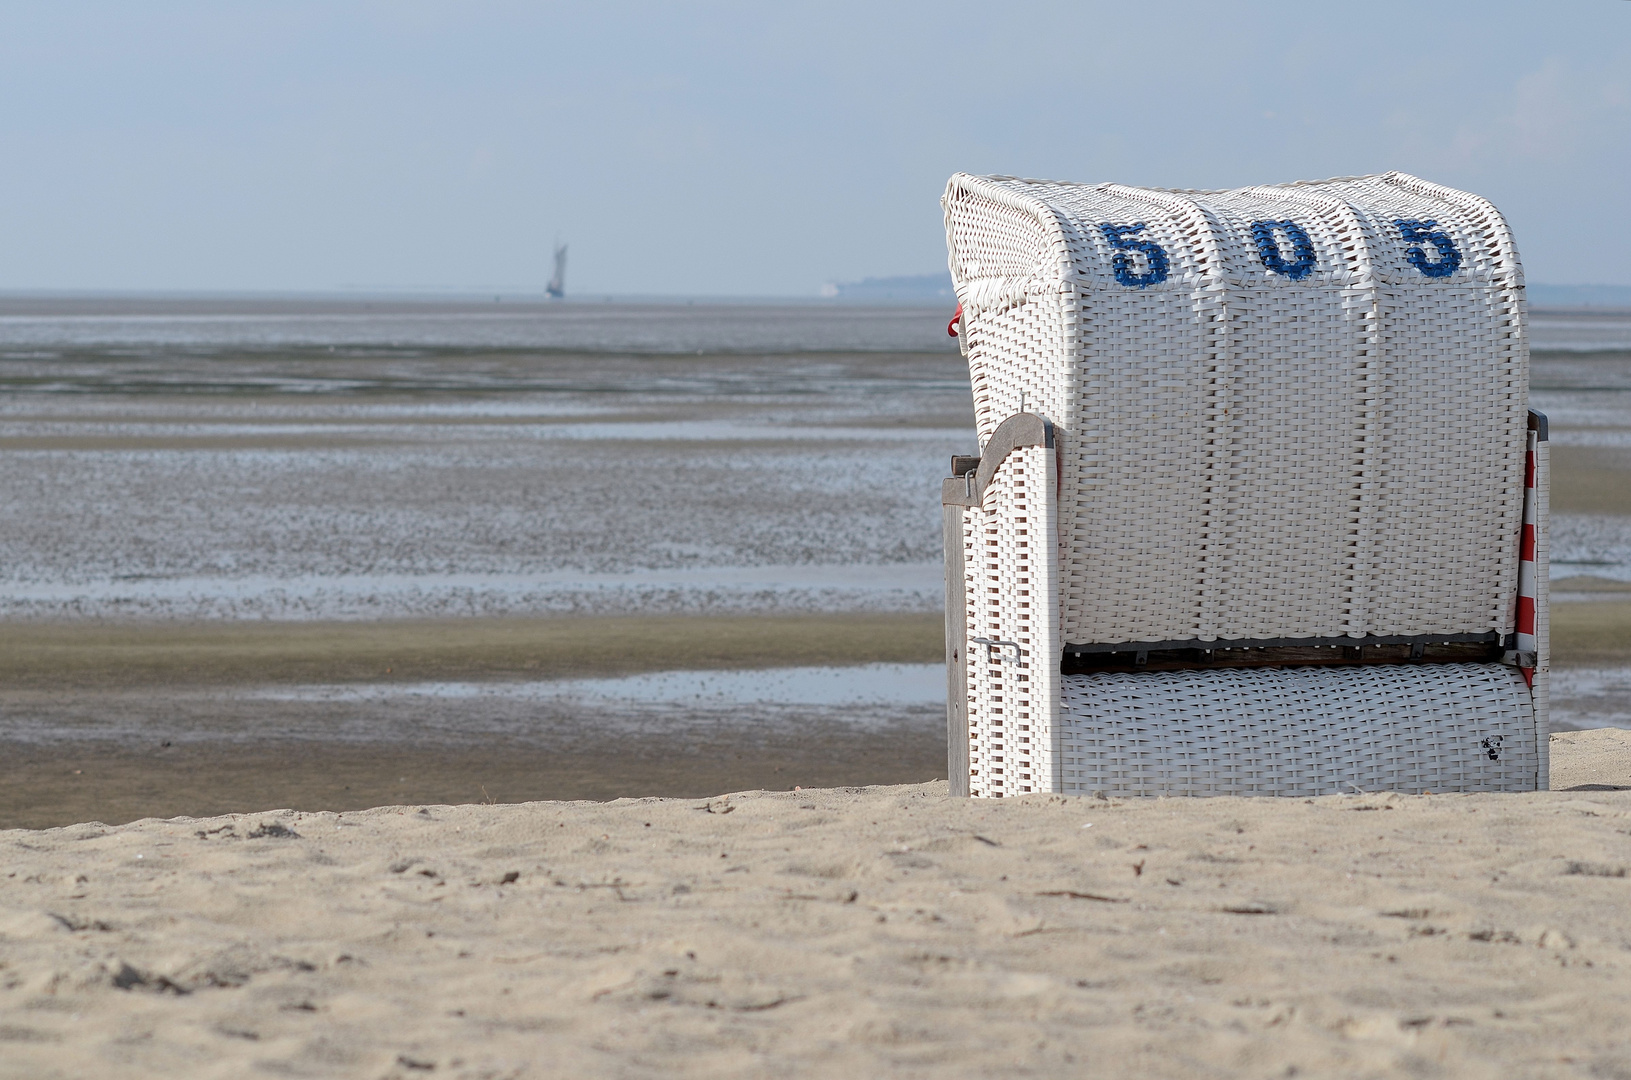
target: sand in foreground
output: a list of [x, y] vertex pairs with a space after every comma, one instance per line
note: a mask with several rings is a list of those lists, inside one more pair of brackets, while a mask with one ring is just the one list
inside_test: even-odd
[[1558, 737], [1553, 784], [1585, 789], [1508, 796], [1341, 796], [1316, 799], [1109, 800], [1037, 796], [992, 803], [947, 799], [943, 785], [744, 794], [719, 799], [386, 808], [347, 814], [282, 812], [0, 834], [0, 1076], [452, 1076], [1285, 1076], [1623, 1076], [1630, 1061], [1631, 734], [1607, 729]]

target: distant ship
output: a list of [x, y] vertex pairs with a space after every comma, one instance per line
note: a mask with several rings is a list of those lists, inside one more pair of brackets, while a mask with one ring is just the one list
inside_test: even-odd
[[557, 244], [554, 251], [554, 273], [546, 287], [546, 294], [553, 299], [562, 299], [564, 295], [564, 284], [567, 250], [567, 244]]

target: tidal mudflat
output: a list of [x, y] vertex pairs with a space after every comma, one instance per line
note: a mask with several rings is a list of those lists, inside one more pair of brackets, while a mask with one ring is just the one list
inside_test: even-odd
[[[649, 676], [674, 689], [692, 672], [935, 664], [941, 662], [939, 482], [951, 454], [973, 451], [968, 375], [937, 311], [750, 306], [62, 302], [0, 301], [0, 600], [0, 827], [284, 807], [343, 810], [386, 803], [698, 795], [743, 788], [924, 781], [943, 774], [939, 700], [884, 694], [862, 705], [802, 700], [785, 680], [768, 700], [693, 699], [662, 708], [629, 696], [562, 696], [544, 683]], [[1631, 341], [1625, 318], [1538, 316], [1533, 400], [1552, 417], [1559, 726], [1621, 725], [1631, 638]]]
[[[940, 702], [887, 694], [861, 705], [783, 698], [687, 701], [669, 709], [619, 696], [516, 695], [514, 684], [685, 671], [939, 663], [941, 657], [938, 481], [950, 455], [973, 445], [967, 376], [937, 313], [588, 306], [237, 308], [60, 310], [0, 314], [0, 496], [15, 512], [0, 541], [0, 636], [9, 640], [0, 705], [5, 825], [291, 805], [349, 808], [417, 798], [463, 801], [706, 793], [740, 787], [932, 779], [942, 768]], [[396, 692], [404, 683], [473, 686], [472, 694]]]
[[[0, 543], [0, 616], [9, 619], [381, 619], [505, 615], [934, 609], [940, 600], [936, 481], [951, 453], [970, 450], [973, 439], [955, 363], [939, 357], [497, 357], [446, 353], [414, 363], [372, 356], [325, 361], [335, 385], [270, 395], [248, 386], [271, 360], [215, 360], [220, 384], [190, 395], [133, 393], [127, 385], [0, 397], [0, 498], [15, 511]], [[516, 385], [492, 389], [495, 368]]]
[[607, 617], [318, 623], [41, 624], [0, 628], [0, 703], [7, 720], [0, 748], [0, 828], [296, 806], [346, 810], [432, 797], [441, 803], [606, 798], [654, 792], [681, 795], [944, 776], [943, 635], [939, 615], [858, 613], [849, 615]]

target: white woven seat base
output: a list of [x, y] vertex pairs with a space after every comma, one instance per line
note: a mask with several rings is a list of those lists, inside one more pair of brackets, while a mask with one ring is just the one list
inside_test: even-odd
[[1536, 791], [1539, 762], [1532, 695], [1516, 669], [1497, 664], [1434, 664], [1100, 674], [1062, 677], [1062, 710], [1055, 735], [1058, 765], [1053, 790], [1069, 794], [1177, 796], [1238, 795], [1308, 796], [1382, 790], [1408, 792]]

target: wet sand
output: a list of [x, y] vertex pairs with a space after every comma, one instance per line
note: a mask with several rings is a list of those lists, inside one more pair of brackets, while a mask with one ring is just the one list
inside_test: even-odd
[[0, 829], [276, 808], [341, 810], [408, 801], [465, 802], [706, 795], [734, 789], [922, 781], [945, 776], [943, 717], [936, 707], [898, 710], [866, 724], [828, 710], [660, 715], [641, 725], [601, 708], [562, 712], [524, 701], [490, 703], [479, 699], [289, 700], [252, 691], [331, 686], [380, 690], [467, 681], [482, 685], [672, 670], [941, 662], [944, 630], [938, 615], [849, 615], [420, 621], [388, 623], [65, 624], [0, 626], [0, 711], [9, 721], [0, 745]]
[[1631, 515], [1631, 449], [1562, 445], [1553, 447], [1551, 457], [1553, 473], [1551, 500], [1556, 512], [1616, 515]]
[[414, 620], [370, 622], [250, 622], [172, 623], [112, 622], [0, 623], [0, 685], [53, 690], [96, 690], [207, 685], [565, 677], [689, 669], [848, 665], [878, 662], [941, 662], [945, 632], [940, 614], [854, 614], [839, 615], [686, 617], [680, 616]]
[[1574, 790], [1512, 795], [1120, 800], [1027, 796], [999, 802], [947, 799], [943, 785], [745, 793], [716, 799], [393, 807], [344, 814], [284, 812], [0, 834], [0, 1077], [236, 1077], [256, 1074], [409, 1078], [880, 1076], [1621, 1076], [1631, 1055], [1626, 829], [1631, 821], [1631, 733], [1603, 730], [1554, 739], [1554, 783]]
[[345, 811], [403, 803], [511, 803], [542, 800], [604, 800], [637, 795], [704, 797], [724, 791], [917, 782], [945, 778], [944, 718], [931, 713], [921, 723], [864, 729], [819, 721], [798, 726], [740, 724], [706, 733], [645, 734], [636, 739], [596, 738], [591, 729], [563, 746], [482, 738], [476, 747], [350, 744], [300, 740], [134, 746], [123, 743], [76, 742], [45, 747], [0, 744], [0, 828], [45, 828], [83, 821], [126, 822], [148, 817], [199, 816], [280, 808]]
[[[941, 662], [944, 642], [939, 616], [905, 615], [424, 621], [385, 624], [57, 625], [0, 627], [0, 706], [13, 722], [0, 747], [0, 827], [44, 827], [88, 820], [118, 823], [148, 816], [199, 815], [287, 807], [334, 811], [397, 803], [602, 799], [626, 796], [704, 796], [726, 790], [920, 782], [945, 776], [943, 712], [936, 704], [854, 716], [841, 711], [742, 708], [636, 718], [610, 707], [556, 710], [524, 700], [493, 703], [480, 698], [291, 699], [252, 694], [257, 688], [348, 687], [376, 691], [462, 681], [499, 687], [519, 682], [667, 670]], [[1554, 605], [1555, 656], [1558, 668], [1631, 668], [1631, 601], [1603, 599]]]
[[1623, 594], [1617, 590], [1600, 594], [1603, 598], [1584, 601], [1554, 602], [1551, 606], [1553, 664], [1560, 667], [1631, 666], [1631, 600], [1618, 598]]

